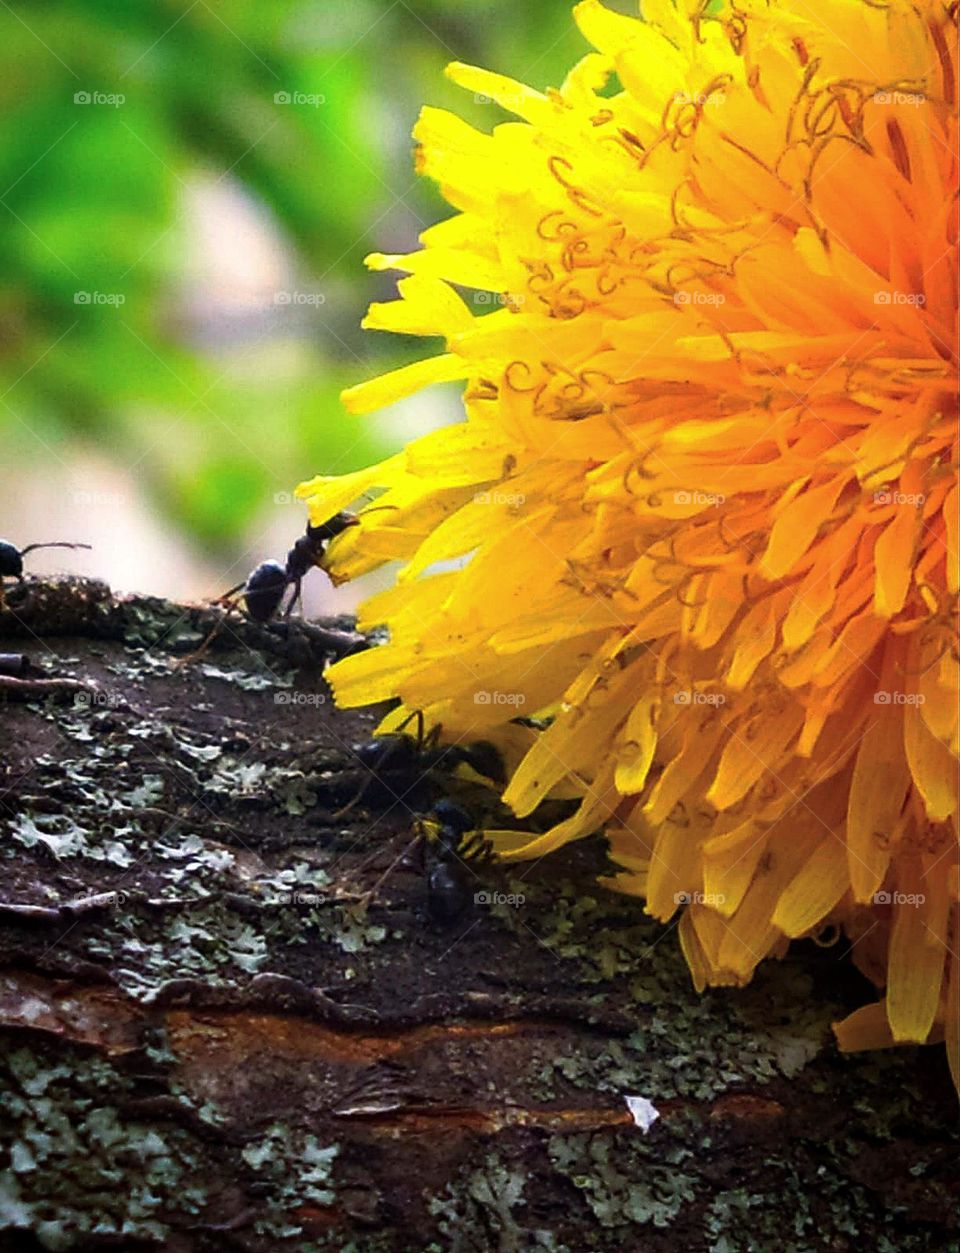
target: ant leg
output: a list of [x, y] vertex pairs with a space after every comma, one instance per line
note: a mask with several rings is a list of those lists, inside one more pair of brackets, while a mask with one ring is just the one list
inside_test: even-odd
[[496, 859], [491, 842], [485, 838], [482, 830], [478, 829], [465, 835], [455, 850], [458, 856], [465, 861], [472, 861], [479, 865], [487, 865]]
[[483, 841], [477, 832], [473, 832], [466, 836], [462, 837], [460, 842], [455, 851], [460, 858], [464, 860], [470, 860], [474, 859]]
[[217, 622], [197, 649], [183, 657], [175, 664], [174, 669], [178, 671], [187, 665], [197, 662], [205, 655], [212, 643], [220, 633], [226, 624], [230, 611], [236, 607], [236, 602], [228, 602], [229, 597], [245, 586], [244, 582], [236, 588], [217, 599], [214, 603], [225, 608], [224, 616]]
[[487, 865], [497, 860], [492, 843], [488, 840], [482, 837], [482, 833], [478, 833], [479, 837], [479, 847], [475, 859], [481, 865]]
[[283, 614], [283, 619], [289, 619], [295, 607], [301, 596], [301, 592], [302, 578], [293, 580], [294, 590], [293, 596], [291, 597]]
[[338, 821], [353, 809], [363, 797], [371, 783], [380, 771], [388, 765], [391, 757], [396, 751], [397, 744], [393, 743], [388, 746], [378, 767], [369, 769], [369, 773], [354, 796], [343, 806], [330, 815], [333, 821]]
[[417, 720], [417, 747], [419, 752], [423, 742], [423, 732], [424, 722], [422, 710], [412, 710], [389, 734], [399, 735], [403, 733], [408, 725], [415, 719]]

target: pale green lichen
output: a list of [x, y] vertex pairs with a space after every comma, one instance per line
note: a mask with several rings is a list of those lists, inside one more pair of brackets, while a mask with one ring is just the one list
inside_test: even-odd
[[604, 1228], [620, 1227], [625, 1223], [637, 1226], [669, 1227], [685, 1207], [696, 1199], [697, 1175], [684, 1172], [681, 1165], [693, 1156], [686, 1146], [658, 1143], [655, 1149], [634, 1137], [599, 1135], [558, 1136], [551, 1137], [547, 1150], [553, 1166], [580, 1191], [596, 1221]]
[[258, 1185], [268, 1187], [276, 1214], [257, 1218], [255, 1230], [279, 1239], [285, 1239], [302, 1234], [303, 1226], [289, 1217], [302, 1205], [330, 1206], [334, 1203], [333, 1168], [340, 1149], [337, 1145], [321, 1145], [315, 1136], [280, 1122], [275, 1122], [242, 1150], [242, 1160], [255, 1177]]
[[[842, 1014], [842, 1006], [815, 992], [810, 976], [790, 963], [766, 964], [746, 990], [711, 990], [700, 996], [693, 989], [672, 928], [647, 917], [610, 893], [577, 897], [573, 884], [561, 885], [559, 895], [522, 880], [511, 879], [509, 890], [526, 894], [520, 909], [502, 908], [498, 916], [521, 937], [532, 932], [540, 943], [564, 962], [566, 984], [587, 1004], [603, 1005], [607, 988], [617, 985], [627, 991], [624, 1008], [635, 1014], [637, 1025], [630, 1034], [593, 1053], [587, 1040], [582, 1055], [548, 1060], [531, 1073], [547, 1100], [557, 1091], [550, 1072], [574, 1087], [620, 1093], [625, 1091], [652, 1093], [663, 1099], [682, 1096], [706, 1101], [749, 1084], [765, 1083], [782, 1076], [792, 1077], [832, 1043], [831, 1022]], [[659, 1010], [669, 1004], [669, 1016]]]
[[551, 1253], [570, 1253], [566, 1245], [559, 1243], [552, 1232], [523, 1219], [527, 1202], [524, 1194], [528, 1178], [526, 1173], [496, 1154], [488, 1153], [478, 1168], [460, 1172], [448, 1185], [443, 1195], [431, 1197], [428, 1210], [436, 1219], [445, 1243], [430, 1243], [424, 1253], [484, 1253], [491, 1248], [490, 1232], [496, 1232], [497, 1247], [502, 1250], [545, 1250]]
[[[300, 1236], [304, 1227], [293, 1217], [303, 1205], [330, 1206], [335, 1202], [334, 1167], [340, 1149], [301, 1128], [276, 1121], [240, 1149], [224, 1144], [209, 1149], [180, 1125], [151, 1126], [124, 1113], [124, 1105], [138, 1097], [138, 1082], [103, 1060], [78, 1054], [50, 1063], [44, 1051], [23, 1046], [0, 1057], [0, 1100], [4, 1108], [9, 1165], [0, 1171], [0, 1243], [15, 1232], [32, 1232], [43, 1248], [56, 1252], [86, 1247], [94, 1237], [153, 1241], [164, 1246], [173, 1231], [202, 1222], [210, 1199], [207, 1183], [218, 1188], [224, 1178], [242, 1181], [257, 1193], [258, 1229], [268, 1235]], [[185, 1110], [212, 1127], [224, 1126], [224, 1114], [209, 1104], [197, 1110], [181, 1095]]]
[[196, 1182], [200, 1161], [187, 1134], [179, 1129], [159, 1130], [123, 1117], [115, 1103], [132, 1094], [132, 1083], [104, 1061], [79, 1056], [51, 1064], [27, 1047], [8, 1052], [0, 1063], [0, 1096], [11, 1133], [10, 1168], [0, 1175], [0, 1231], [32, 1230], [42, 1247], [55, 1252], [83, 1246], [92, 1235], [162, 1240], [169, 1230], [166, 1221], [174, 1196], [180, 1214], [198, 1215], [206, 1199], [205, 1189]]

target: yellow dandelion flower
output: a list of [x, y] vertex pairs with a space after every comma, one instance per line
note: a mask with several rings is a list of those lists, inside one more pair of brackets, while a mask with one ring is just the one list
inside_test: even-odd
[[507, 857], [533, 857], [603, 827], [620, 870], [609, 882], [665, 921], [681, 909], [680, 940], [697, 984], [740, 984], [792, 938], [844, 927], [859, 961], [887, 995], [839, 1027], [844, 1048], [951, 1037], [956, 1067], [958, 981], [956, 320], [957, 144], [955, 9], [931, 0], [743, 0], [723, 5], [644, 0], [642, 21], [585, 0], [573, 12], [591, 50], [557, 90], [542, 92], [462, 63], [447, 70], [457, 84], [495, 100], [517, 117], [484, 135], [447, 112], [425, 108], [415, 129], [418, 169], [438, 182], [456, 215], [425, 232], [414, 254], [371, 256], [372, 268], [404, 270], [397, 300], [370, 307], [366, 327], [444, 339], [445, 352], [345, 392], [347, 409], [363, 414], [435, 381], [463, 380], [466, 417], [363, 473], [301, 485], [315, 522], [378, 488], [377, 507], [330, 554], [335, 578], [351, 578], [390, 559], [404, 563], [395, 586], [364, 604], [360, 624], [387, 626], [390, 641], [332, 669], [337, 700], [350, 706], [397, 697], [450, 740], [486, 738], [502, 746], [511, 773], [503, 799], [522, 817], [550, 795], [579, 798], [577, 813], [546, 834], [501, 843]]

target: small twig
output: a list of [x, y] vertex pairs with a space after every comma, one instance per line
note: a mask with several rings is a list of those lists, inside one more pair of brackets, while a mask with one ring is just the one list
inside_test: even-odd
[[126, 901], [128, 894], [115, 890], [109, 890], [68, 901], [56, 906], [44, 906], [4, 901], [0, 901], [0, 919], [6, 918], [26, 922], [34, 922], [54, 925], [74, 919], [85, 914], [109, 910]]
[[24, 922], [33, 922], [49, 924], [55, 924], [64, 920], [65, 916], [61, 908], [6, 902], [0, 902], [0, 920], [7, 919]]
[[34, 670], [27, 655], [23, 653], [0, 653], [0, 675], [14, 677], [20, 677], [29, 676]]
[[0, 674], [0, 696], [6, 696], [7, 700], [27, 701], [51, 696], [55, 698], [75, 697], [81, 693], [91, 694], [96, 689], [79, 680], [66, 678], [18, 678]]

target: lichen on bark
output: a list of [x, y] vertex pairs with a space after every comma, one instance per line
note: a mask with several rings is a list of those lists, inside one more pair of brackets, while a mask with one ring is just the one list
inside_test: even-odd
[[[750, 988], [694, 993], [674, 936], [622, 896], [582, 889], [605, 863], [599, 838], [509, 875], [493, 866], [481, 884], [523, 904], [477, 905], [449, 929], [428, 920], [423, 866], [414, 850], [384, 882], [365, 912], [360, 900], [410, 840], [414, 815], [457, 781], [435, 773], [410, 790], [371, 788], [345, 816], [335, 816], [363, 782], [348, 746], [371, 732], [373, 716], [334, 710], [321, 674], [333, 637], [248, 628], [222, 635], [201, 662], [177, 666], [211, 626], [210, 611], [140, 599], [116, 600], [102, 585], [29, 583], [0, 613], [0, 649], [24, 648], [43, 675], [84, 685], [5, 704], [0, 785], [0, 1087], [6, 1116], [0, 1146], [0, 1248], [351, 1249], [522, 1250], [821, 1250], [954, 1248], [956, 1118], [946, 1068], [915, 1050], [844, 1058], [836, 1054], [829, 1023], [872, 994], [837, 952], [802, 948], [763, 968]], [[645, 1135], [632, 1121], [624, 1097], [644, 1095], [661, 1115]]]

